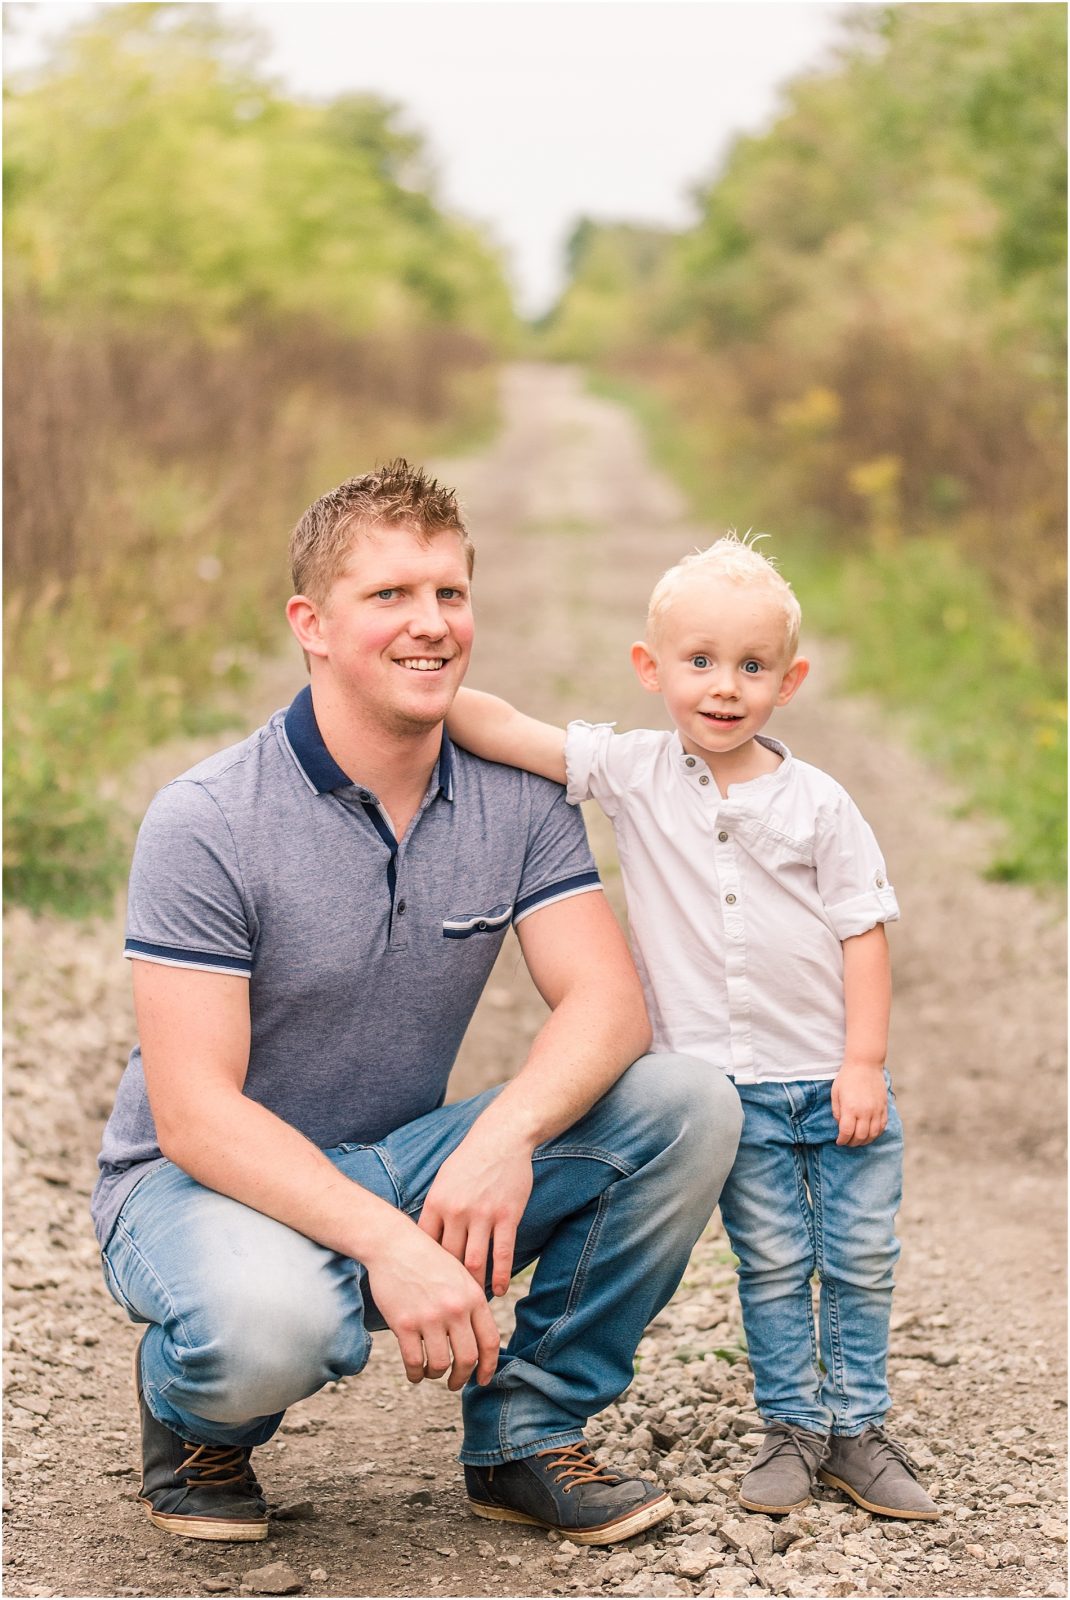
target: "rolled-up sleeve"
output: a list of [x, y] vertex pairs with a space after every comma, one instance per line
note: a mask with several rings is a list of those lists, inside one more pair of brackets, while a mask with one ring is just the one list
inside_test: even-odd
[[900, 913], [894, 889], [889, 881], [887, 868], [872, 829], [845, 791], [838, 789], [834, 797], [821, 808], [814, 843], [818, 891], [833, 930], [841, 941], [865, 933], [877, 925], [898, 920]]
[[622, 786], [622, 777], [613, 758], [614, 746], [620, 742], [614, 732], [615, 724], [607, 723], [593, 724], [578, 720], [570, 723], [567, 728], [565, 751], [567, 787], [566, 798], [570, 804], [576, 805], [593, 798], [609, 816], [614, 815]]

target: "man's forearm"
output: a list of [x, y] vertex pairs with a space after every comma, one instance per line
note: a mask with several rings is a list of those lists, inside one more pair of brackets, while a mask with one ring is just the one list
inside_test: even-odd
[[549, 1016], [533, 1042], [523, 1067], [475, 1123], [467, 1138], [492, 1137], [529, 1151], [573, 1125], [617, 1080], [629, 1065], [649, 1048], [651, 1036], [647, 1015], [633, 988], [621, 995], [608, 995], [602, 985], [588, 992], [585, 988], [569, 993]]
[[338, 1171], [322, 1152], [293, 1127], [241, 1093], [223, 1087], [199, 1103], [196, 1119], [184, 1117], [182, 1127], [169, 1134], [166, 1127], [160, 1129], [161, 1147], [168, 1158], [202, 1184], [267, 1215], [323, 1245], [372, 1268], [413, 1225], [405, 1215]]

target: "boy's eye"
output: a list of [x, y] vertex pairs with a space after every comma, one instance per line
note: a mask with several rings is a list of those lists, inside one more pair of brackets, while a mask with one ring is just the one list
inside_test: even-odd
[[691, 657], [691, 664], [699, 670], [706, 670], [710, 665], [710, 659], [704, 655], [699, 654]]
[[752, 659], [747, 661], [743, 665], [743, 672], [750, 675], [754, 675], [762, 670], [761, 663], [756, 660]]

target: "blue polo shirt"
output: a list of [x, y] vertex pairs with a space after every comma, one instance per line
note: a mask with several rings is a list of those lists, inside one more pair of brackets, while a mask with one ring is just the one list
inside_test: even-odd
[[[131, 874], [125, 955], [133, 959], [249, 977], [252, 1045], [244, 1091], [322, 1147], [374, 1141], [443, 1103], [451, 1066], [506, 931], [541, 906], [600, 887], [578, 809], [566, 804], [563, 788], [525, 772], [480, 760], [443, 739], [441, 754], [420, 809], [400, 842], [374, 794], [341, 771], [321, 739], [308, 686], [260, 730], [175, 779], [155, 797], [140, 828]], [[91, 1211], [103, 1245], [128, 1192], [160, 1155], [138, 1048], [133, 1048], [104, 1135]]]

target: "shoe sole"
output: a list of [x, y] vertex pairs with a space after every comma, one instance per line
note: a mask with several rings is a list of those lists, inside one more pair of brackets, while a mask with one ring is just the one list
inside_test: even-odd
[[771, 1505], [749, 1500], [739, 1493], [738, 1500], [740, 1505], [746, 1510], [770, 1515], [786, 1515], [802, 1509], [811, 1503], [811, 1496], [807, 1495], [802, 1499], [790, 1505]]
[[269, 1532], [267, 1522], [240, 1523], [222, 1520], [214, 1521], [205, 1518], [181, 1516], [155, 1512], [150, 1502], [139, 1496], [139, 1501], [144, 1507], [149, 1520], [154, 1526], [173, 1535], [202, 1540], [236, 1542], [253, 1542], [265, 1539]]
[[673, 1502], [666, 1494], [613, 1521], [595, 1529], [578, 1529], [565, 1527], [507, 1507], [468, 1500], [469, 1509], [477, 1516], [490, 1520], [517, 1523], [557, 1531], [576, 1545], [612, 1544], [635, 1536], [669, 1517], [675, 1508]]
[[937, 1520], [941, 1515], [939, 1508], [929, 1511], [921, 1511], [884, 1506], [868, 1500], [844, 1480], [820, 1468], [818, 1477], [825, 1485], [840, 1489], [860, 1506], [871, 1513], [895, 1518], [913, 1520]]
[[[156, 1512], [151, 1503], [139, 1493], [137, 1499], [144, 1508], [150, 1522], [161, 1530], [175, 1535], [210, 1541], [247, 1542], [259, 1541], [267, 1538], [269, 1530], [267, 1518], [253, 1522], [238, 1522], [189, 1517]], [[135, 1348], [133, 1359], [133, 1377], [136, 1403], [140, 1412], [141, 1395], [140, 1364], [140, 1351], [144, 1333]]]

